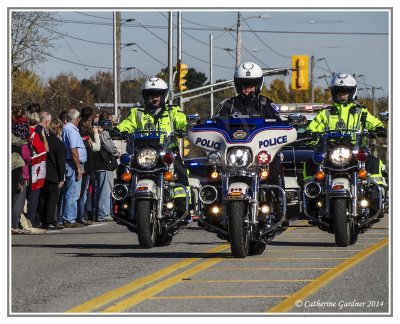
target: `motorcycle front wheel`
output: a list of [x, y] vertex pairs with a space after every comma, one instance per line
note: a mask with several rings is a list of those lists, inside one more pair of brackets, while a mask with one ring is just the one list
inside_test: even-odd
[[336, 245], [342, 247], [346, 247], [350, 244], [351, 236], [351, 227], [349, 222], [347, 218], [347, 199], [339, 198], [331, 200], [332, 208], [333, 228], [334, 232]]
[[138, 236], [139, 244], [142, 248], [150, 248], [154, 247], [156, 240], [156, 231], [155, 216], [152, 210], [152, 201], [148, 200], [138, 200], [136, 203], [136, 212], [137, 232]]
[[247, 209], [244, 202], [240, 201], [232, 201], [229, 205], [229, 224], [228, 228], [229, 232], [229, 239], [231, 247], [231, 252], [235, 258], [244, 258], [249, 254], [249, 250], [250, 242], [246, 224], [245, 221], [246, 211]]

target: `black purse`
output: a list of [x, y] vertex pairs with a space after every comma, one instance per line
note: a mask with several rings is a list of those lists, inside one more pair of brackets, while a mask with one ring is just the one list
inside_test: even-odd
[[101, 170], [114, 171], [118, 166], [118, 161], [116, 157], [106, 150], [106, 149], [102, 140], [101, 143], [100, 151], [94, 152], [93, 153], [93, 170], [96, 171]]
[[103, 142], [101, 142], [101, 148], [99, 152], [100, 155], [103, 163], [102, 164], [105, 170], [109, 171], [113, 171], [117, 169], [118, 165], [118, 162], [116, 157], [109, 152], [108, 152], [104, 146]]

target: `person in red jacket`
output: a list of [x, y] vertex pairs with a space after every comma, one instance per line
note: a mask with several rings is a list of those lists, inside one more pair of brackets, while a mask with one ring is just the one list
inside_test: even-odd
[[49, 150], [46, 134], [46, 130], [51, 121], [51, 115], [45, 111], [39, 115], [37, 112], [29, 113], [28, 111], [27, 116], [30, 127], [29, 128], [29, 140], [32, 150], [32, 155], [30, 175], [30, 186], [28, 186], [27, 195], [27, 217], [33, 227], [39, 227], [39, 219], [37, 214], [40, 192], [41, 187], [43, 187], [45, 180], [45, 173], [46, 169], [45, 164], [46, 158], [46, 154]]

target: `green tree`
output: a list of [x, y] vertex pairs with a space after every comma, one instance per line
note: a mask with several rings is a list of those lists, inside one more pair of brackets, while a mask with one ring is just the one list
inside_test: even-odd
[[18, 70], [13, 73], [12, 78], [12, 105], [20, 105], [24, 107], [33, 102], [43, 105], [44, 99], [45, 88], [43, 84], [38, 75], [31, 71], [25, 70]]
[[289, 93], [286, 87], [285, 83], [283, 79], [277, 78], [278, 79], [273, 79], [270, 84], [269, 88], [265, 87], [265, 84], [261, 90], [261, 94], [271, 99], [272, 101], [277, 103], [282, 102], [289, 102]]
[[73, 108], [80, 110], [84, 106], [94, 106], [95, 100], [90, 90], [82, 86], [81, 81], [76, 78], [72, 73], [67, 74], [60, 74], [55, 78], [49, 79], [48, 86], [46, 90], [46, 98], [45, 109], [57, 114], [64, 110], [67, 110]]

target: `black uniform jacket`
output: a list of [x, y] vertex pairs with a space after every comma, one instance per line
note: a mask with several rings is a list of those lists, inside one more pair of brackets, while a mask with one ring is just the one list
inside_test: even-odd
[[46, 155], [47, 158], [46, 163], [46, 181], [57, 183], [64, 181], [64, 177], [66, 168], [66, 149], [63, 142], [56, 136], [52, 134], [47, 138], [49, 147], [49, 151]]
[[281, 119], [278, 112], [275, 110], [273, 102], [268, 98], [264, 96], [260, 95], [249, 98], [245, 98], [240, 95], [227, 99], [221, 102], [217, 107], [215, 117], [221, 117], [244, 118], [253, 118], [260, 117], [264, 119], [273, 119], [277, 121], [281, 121]]

